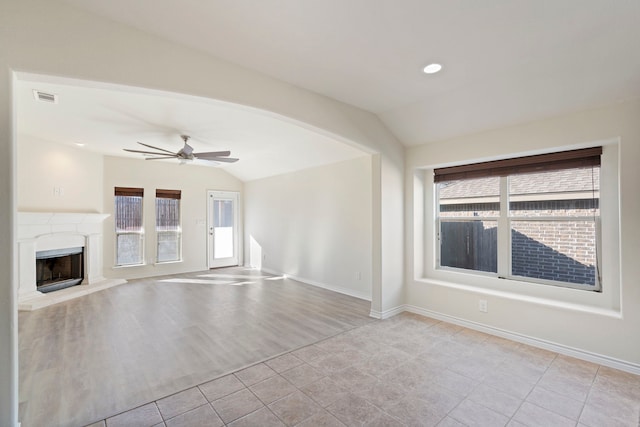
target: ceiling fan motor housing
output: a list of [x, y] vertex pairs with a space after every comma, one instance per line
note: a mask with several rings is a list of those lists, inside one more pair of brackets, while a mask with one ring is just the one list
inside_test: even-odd
[[183, 148], [178, 152], [178, 156], [186, 159], [193, 160], [194, 158], [193, 152], [193, 148], [185, 142], [185, 144]]

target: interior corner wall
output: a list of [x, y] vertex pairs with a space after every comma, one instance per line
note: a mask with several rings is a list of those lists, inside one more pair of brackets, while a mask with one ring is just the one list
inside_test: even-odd
[[[637, 260], [640, 238], [638, 183], [640, 183], [640, 128], [637, 121], [640, 116], [640, 100], [635, 100], [602, 108], [570, 114], [546, 120], [477, 134], [407, 149], [406, 191], [407, 203], [407, 305], [414, 310], [508, 333], [543, 344], [550, 343], [568, 351], [576, 351], [583, 357], [604, 361], [634, 372], [640, 372], [640, 285], [640, 264]], [[544, 298], [533, 298], [520, 294], [518, 289], [496, 293], [484, 287], [477, 275], [456, 273], [456, 279], [445, 282], [437, 275], [445, 273], [434, 269], [434, 258], [423, 255], [422, 248], [435, 247], [434, 207], [428, 196], [424, 201], [416, 192], [422, 191], [421, 169], [425, 167], [464, 163], [567, 148], [584, 144], [597, 144], [611, 140], [619, 142], [613, 151], [618, 164], [617, 175], [612, 178], [619, 179], [618, 195], [601, 195], [603, 219], [606, 211], [620, 213], [611, 220], [619, 225], [618, 235], [620, 256], [603, 265], [603, 269], [615, 269], [614, 280], [603, 283], [603, 287], [619, 287], [618, 301], [608, 310]], [[538, 285], [529, 285], [546, 294], [585, 296], [584, 291]], [[488, 300], [489, 312], [481, 313], [478, 309], [478, 298]], [[607, 288], [602, 294], [588, 293], [591, 298], [606, 298]], [[426, 178], [424, 188], [434, 185]], [[512, 286], [503, 280], [501, 286]]]
[[19, 135], [17, 146], [17, 199], [18, 211], [25, 212], [70, 212], [103, 213], [103, 156], [88, 150], [42, 140], [26, 135]]
[[371, 229], [372, 223], [371, 164], [370, 155], [354, 159], [245, 183], [245, 263], [268, 272], [282, 273], [305, 282], [371, 301], [372, 271], [371, 255], [372, 251]]
[[17, 269], [17, 256], [13, 256], [15, 247], [14, 239], [15, 209], [16, 205], [15, 196], [15, 124], [14, 109], [15, 105], [12, 94], [13, 74], [7, 67], [0, 67], [0, 426], [17, 426], [18, 420], [18, 349], [17, 306], [17, 284], [14, 280], [14, 273]]
[[[140, 159], [104, 156], [104, 213], [111, 214], [104, 222], [104, 277], [109, 278], [118, 278], [131, 279], [206, 270], [208, 266], [207, 259], [207, 190], [243, 192], [243, 183], [220, 168], [192, 165], [182, 165], [174, 161], [147, 161]], [[132, 187], [144, 189], [143, 203], [145, 264], [138, 266], [115, 267], [115, 254], [114, 191], [115, 187]], [[182, 262], [156, 264], [155, 205], [155, 189], [181, 190], [180, 206], [182, 235]]]
[[404, 239], [398, 239], [398, 235], [404, 235], [405, 230], [404, 225], [404, 163], [393, 161], [392, 157], [381, 157], [380, 166], [380, 208], [381, 268], [380, 272], [381, 290], [380, 312], [376, 313], [378, 317], [385, 318], [402, 311], [405, 300], [405, 277], [403, 273], [405, 260]]

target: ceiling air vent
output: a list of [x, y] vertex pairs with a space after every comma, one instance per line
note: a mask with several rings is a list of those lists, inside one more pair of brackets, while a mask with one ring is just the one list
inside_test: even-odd
[[58, 102], [58, 97], [56, 94], [52, 94], [36, 90], [33, 90], [34, 97], [37, 101], [51, 103], [57, 104]]

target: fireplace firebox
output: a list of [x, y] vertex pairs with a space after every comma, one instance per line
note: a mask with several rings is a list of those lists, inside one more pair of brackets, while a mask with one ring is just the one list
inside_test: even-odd
[[46, 293], [81, 284], [84, 277], [84, 247], [49, 250], [36, 252], [36, 287], [39, 292]]

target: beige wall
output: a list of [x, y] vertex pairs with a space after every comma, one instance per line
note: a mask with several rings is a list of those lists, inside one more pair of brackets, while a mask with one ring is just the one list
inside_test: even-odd
[[[637, 261], [640, 237], [638, 184], [640, 180], [640, 129], [637, 124], [640, 113], [640, 100], [568, 115], [534, 123], [491, 131], [418, 147], [407, 150], [407, 232], [406, 236], [408, 285], [406, 300], [410, 307], [418, 311], [489, 328], [494, 331], [504, 331], [540, 344], [551, 343], [569, 351], [576, 350], [580, 356], [613, 363], [622, 368], [640, 372], [640, 285], [640, 265]], [[597, 293], [441, 271], [435, 268], [433, 182], [426, 168], [537, 153], [603, 143], [601, 209], [603, 242], [602, 255], [603, 293]], [[478, 302], [480, 298], [488, 300], [489, 313], [479, 313]]]
[[[242, 192], [243, 186], [240, 181], [223, 170], [218, 168], [190, 165], [181, 165], [176, 162], [146, 161], [142, 159], [134, 159], [104, 156], [104, 190], [103, 194], [104, 212], [112, 215], [104, 221], [104, 272], [106, 278], [136, 278], [203, 270], [207, 270], [207, 190], [235, 191]], [[113, 210], [113, 195], [115, 186], [144, 188], [143, 210], [145, 230], [145, 265], [139, 266], [115, 267], [115, 244]], [[156, 237], [154, 232], [155, 218], [155, 189], [164, 189], [181, 190], [182, 262], [155, 264]]]
[[[19, 135], [17, 150], [17, 179], [18, 211], [25, 212], [78, 212], [101, 213], [103, 204], [103, 156], [86, 150], [69, 145], [64, 145], [41, 140], [27, 135]], [[63, 191], [54, 193], [54, 188]]]
[[313, 284], [365, 299], [371, 300], [372, 272], [372, 243], [371, 234], [372, 214], [371, 159], [369, 155], [359, 158], [334, 164], [245, 183], [245, 264], [288, 275]]

